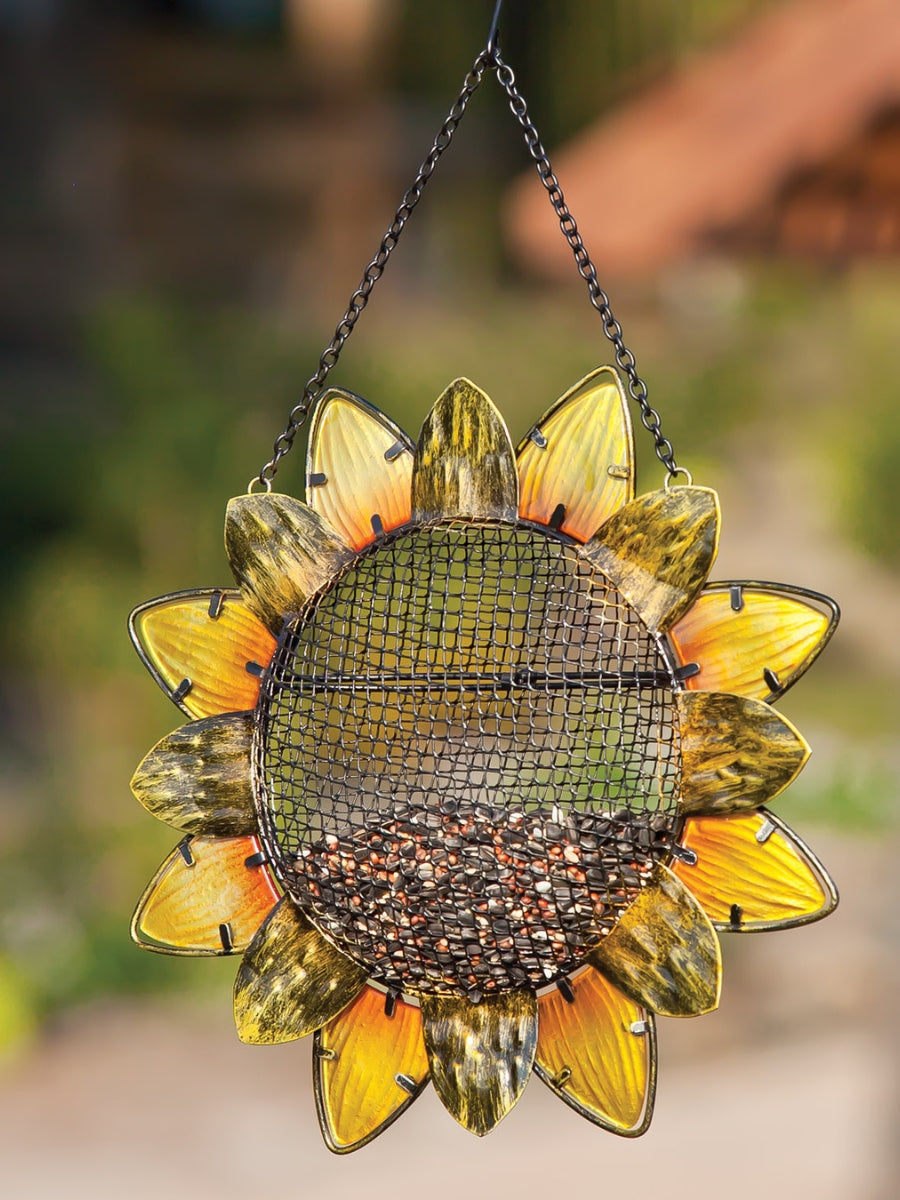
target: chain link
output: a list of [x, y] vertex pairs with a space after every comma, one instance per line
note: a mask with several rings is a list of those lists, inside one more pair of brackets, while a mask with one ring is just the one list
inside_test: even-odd
[[672, 444], [662, 433], [660, 415], [649, 403], [647, 386], [637, 372], [634, 354], [624, 343], [622, 329], [611, 308], [609, 298], [599, 282], [596, 270], [585, 245], [574, 217], [567, 206], [563, 192], [528, 110], [526, 101], [517, 87], [514, 72], [501, 58], [496, 46], [491, 57], [499, 82], [508, 97], [510, 109], [522, 129], [528, 150], [559, 221], [560, 228], [573, 253], [578, 271], [587, 284], [590, 301], [600, 316], [604, 333], [614, 347], [615, 359], [622, 372], [627, 376], [629, 393], [639, 407], [642, 425], [653, 436], [656, 455], [667, 472], [667, 484], [681, 474], [690, 479], [689, 472], [677, 465]]
[[647, 386], [637, 372], [634, 355], [624, 343], [622, 329], [611, 309], [609, 298], [599, 282], [597, 273], [529, 112], [524, 98], [517, 88], [514, 71], [501, 59], [495, 28], [500, 6], [498, 2], [487, 47], [479, 53], [410, 188], [404, 194], [374, 258], [369, 263], [328, 346], [321, 354], [315, 374], [306, 382], [300, 402], [291, 410], [286, 426], [274, 443], [272, 456], [248, 486], [248, 493], [258, 484], [270, 492], [281, 459], [290, 451], [298, 434], [323, 387], [387, 263], [442, 154], [447, 149], [475, 91], [479, 88], [487, 69], [493, 69], [508, 98], [511, 111], [522, 129], [527, 147], [559, 221], [560, 228], [573, 253], [578, 271], [587, 284], [590, 301], [601, 317], [604, 334], [613, 345], [616, 363], [628, 379], [628, 391], [639, 407], [641, 423], [652, 436], [657, 457], [666, 470], [666, 487], [683, 475], [690, 483], [690, 473], [677, 464], [671, 442], [662, 434], [660, 416], [649, 403]]
[[375, 256], [367, 266], [342, 318], [336, 327], [331, 341], [320, 357], [316, 373], [306, 382], [300, 402], [291, 410], [287, 424], [274, 443], [272, 456], [248, 486], [248, 493], [259, 483], [269, 492], [281, 459], [291, 450], [297, 434], [305, 421], [330, 372], [337, 363], [344, 345], [352, 332], [361, 313], [366, 306], [375, 284], [384, 272], [385, 266], [443, 153], [449, 146], [471, 98], [480, 85], [490, 61], [489, 51], [484, 50], [478, 56], [465, 78], [461, 91], [454, 102], [412, 184], [404, 194]]

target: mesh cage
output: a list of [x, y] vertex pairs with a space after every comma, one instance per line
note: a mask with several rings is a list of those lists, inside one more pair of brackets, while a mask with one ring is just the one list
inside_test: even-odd
[[375, 978], [397, 990], [480, 993], [546, 984], [571, 970], [611, 927], [673, 840], [680, 761], [672, 702], [674, 676], [657, 642], [620, 595], [561, 535], [512, 524], [450, 522], [402, 531], [379, 540], [287, 627], [262, 688], [256, 770], [262, 828], [284, 887], [338, 944], [366, 963]]

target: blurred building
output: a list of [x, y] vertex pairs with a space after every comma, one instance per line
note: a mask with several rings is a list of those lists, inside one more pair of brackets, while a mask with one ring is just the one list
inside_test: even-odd
[[[605, 270], [617, 274], [637, 273], [709, 249], [842, 260], [854, 257], [900, 253], [900, 11], [895, 0], [794, 0], [766, 11], [720, 48], [687, 60], [681, 68], [587, 129], [554, 154], [554, 165], [590, 251]], [[545, 275], [569, 277], [573, 262], [533, 171], [514, 183], [507, 204], [509, 243], [518, 262]]]

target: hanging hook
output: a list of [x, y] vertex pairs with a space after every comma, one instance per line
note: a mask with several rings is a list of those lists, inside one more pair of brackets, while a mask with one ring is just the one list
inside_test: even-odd
[[488, 37], [486, 48], [486, 52], [490, 60], [495, 59], [499, 50], [498, 29], [500, 16], [503, 0], [497, 0], [494, 10]]

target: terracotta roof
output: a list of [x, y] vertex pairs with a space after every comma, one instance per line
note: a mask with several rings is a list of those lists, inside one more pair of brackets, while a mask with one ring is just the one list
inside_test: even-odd
[[[815, 163], [849, 141], [879, 111], [900, 101], [900, 5], [897, 0], [792, 0], [765, 13], [728, 44], [685, 63], [677, 73], [591, 127], [552, 154], [553, 165], [599, 271], [619, 274], [645, 270], [691, 252], [707, 230], [734, 225], [760, 206], [786, 176]], [[575, 270], [545, 194], [533, 171], [515, 182], [509, 196], [506, 221], [512, 252], [545, 275], [559, 276]]]

